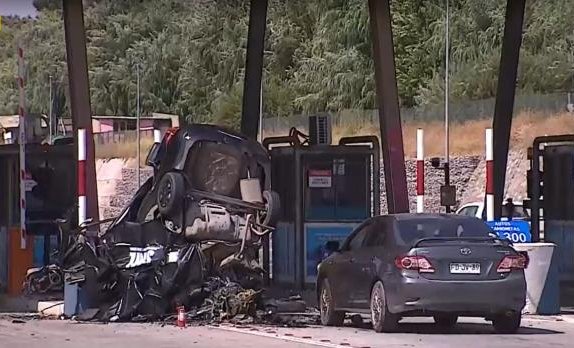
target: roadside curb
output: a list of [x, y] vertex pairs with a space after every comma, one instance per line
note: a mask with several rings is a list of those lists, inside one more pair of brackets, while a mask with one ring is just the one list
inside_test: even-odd
[[551, 321], [552, 322], [566, 322], [564, 323], [574, 324], [574, 315], [554, 315], [550, 316], [532, 315], [526, 315], [525, 314], [524, 319], [529, 320]]

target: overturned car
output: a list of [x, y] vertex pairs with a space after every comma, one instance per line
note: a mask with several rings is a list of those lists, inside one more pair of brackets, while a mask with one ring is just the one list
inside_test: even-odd
[[232, 284], [232, 288], [258, 290], [262, 285], [263, 269], [258, 261], [263, 237], [272, 231], [280, 213], [279, 196], [270, 189], [270, 162], [268, 153], [260, 144], [231, 131], [213, 125], [191, 125], [184, 128], [167, 130], [161, 143], [154, 144], [145, 162], [154, 168], [154, 174], [138, 190], [129, 204], [104, 232], [94, 239], [83, 233], [70, 235], [67, 239], [63, 261], [64, 272], [68, 283], [78, 283], [82, 288], [88, 301], [82, 307], [91, 309], [91, 317], [103, 320], [129, 320], [137, 316], [160, 316], [173, 312], [177, 306], [198, 307], [218, 288]]

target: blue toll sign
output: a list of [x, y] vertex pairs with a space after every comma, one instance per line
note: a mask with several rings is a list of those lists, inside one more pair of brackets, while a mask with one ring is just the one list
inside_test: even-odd
[[529, 222], [525, 221], [492, 221], [490, 222], [486, 222], [498, 235], [502, 239], [507, 239], [514, 243], [527, 243], [532, 241], [532, 239]]

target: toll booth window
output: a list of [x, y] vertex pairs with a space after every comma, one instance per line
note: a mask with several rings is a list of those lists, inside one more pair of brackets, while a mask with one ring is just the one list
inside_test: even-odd
[[362, 220], [370, 216], [370, 179], [368, 173], [365, 157], [347, 159], [343, 162], [339, 162], [335, 165], [331, 162], [316, 163], [309, 164], [306, 171], [307, 177], [305, 204], [306, 220], [311, 221], [356, 220]]

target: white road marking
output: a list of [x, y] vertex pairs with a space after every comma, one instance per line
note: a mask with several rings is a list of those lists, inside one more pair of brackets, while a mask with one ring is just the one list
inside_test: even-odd
[[527, 321], [542, 321], [559, 322], [563, 322], [571, 324], [574, 324], [574, 316], [570, 315], [566, 315], [546, 316], [530, 315], [523, 318], [523, 319]]
[[249, 328], [240, 328], [224, 325], [219, 326], [209, 326], [210, 328], [223, 330], [233, 332], [252, 335], [276, 339], [280, 339], [285, 341], [306, 344], [329, 348], [353, 348], [349, 345], [343, 345], [320, 341], [307, 338], [293, 336], [289, 336], [284, 334], [272, 333], [265, 332]]

